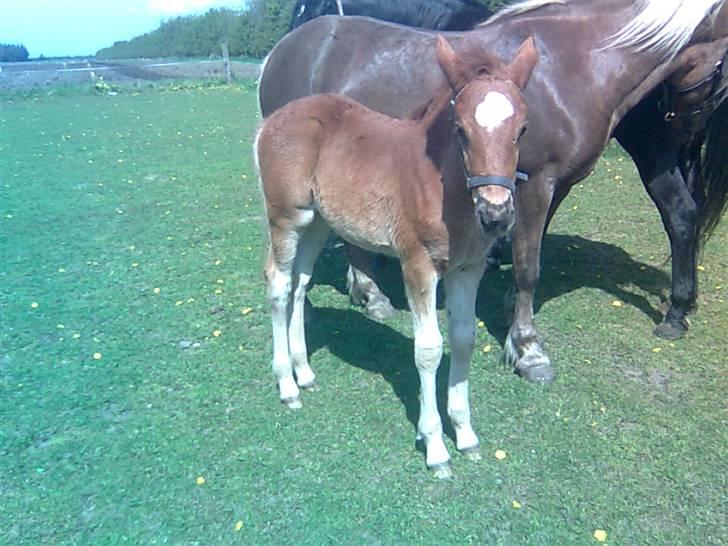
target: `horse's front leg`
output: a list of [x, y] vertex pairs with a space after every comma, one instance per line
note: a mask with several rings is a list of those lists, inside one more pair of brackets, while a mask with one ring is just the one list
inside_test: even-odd
[[445, 279], [446, 304], [448, 315], [448, 330], [451, 353], [448, 389], [448, 414], [456, 434], [456, 446], [467, 457], [472, 460], [480, 460], [479, 440], [472, 428], [468, 390], [468, 380], [470, 365], [476, 334], [475, 308], [478, 286], [484, 271], [484, 264], [479, 264], [449, 274]]
[[438, 277], [428, 257], [423, 256], [403, 261], [402, 268], [407, 296], [412, 313], [414, 328], [414, 344], [415, 362], [420, 380], [420, 411], [417, 437], [424, 442], [426, 453], [426, 464], [438, 478], [448, 478], [452, 475], [449, 463], [450, 457], [443, 440], [442, 423], [438, 410], [436, 394], [436, 375], [443, 352], [443, 342], [438, 326], [436, 310], [436, 292]]
[[513, 365], [516, 372], [530, 382], [545, 384], [553, 381], [555, 374], [551, 361], [542, 348], [534, 322], [533, 311], [533, 300], [540, 273], [540, 255], [543, 236], [553, 195], [553, 185], [540, 176], [534, 177], [526, 184], [519, 186], [516, 195], [516, 220], [513, 230], [512, 242], [513, 264], [513, 321], [505, 344], [504, 359]]
[[396, 313], [389, 299], [380, 289], [374, 280], [373, 266], [375, 255], [346, 242], [345, 245], [350, 263], [349, 269], [347, 273], [347, 286], [353, 303], [365, 307], [367, 315], [372, 319], [380, 321], [393, 317]]

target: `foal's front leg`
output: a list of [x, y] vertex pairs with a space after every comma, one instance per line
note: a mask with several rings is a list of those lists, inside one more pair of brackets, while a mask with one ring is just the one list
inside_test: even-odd
[[403, 273], [408, 300], [412, 312], [414, 327], [414, 344], [415, 362], [420, 380], [420, 414], [418, 424], [418, 437], [424, 441], [426, 452], [426, 463], [438, 478], [448, 478], [452, 475], [449, 465], [450, 456], [443, 442], [442, 423], [437, 407], [436, 388], [436, 374], [441, 360], [443, 349], [443, 342], [438, 326], [436, 311], [436, 291], [438, 277], [428, 257], [417, 260], [409, 260], [402, 264]]
[[448, 330], [451, 352], [448, 399], [448, 413], [456, 433], [456, 443], [458, 450], [472, 460], [480, 460], [480, 455], [478, 438], [472, 428], [468, 392], [468, 377], [476, 334], [475, 305], [479, 283], [484, 271], [483, 263], [453, 272], [444, 278], [448, 318]]

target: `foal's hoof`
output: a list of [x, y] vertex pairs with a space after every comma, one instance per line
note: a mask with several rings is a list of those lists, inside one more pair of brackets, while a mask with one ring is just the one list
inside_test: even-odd
[[479, 444], [471, 447], [467, 448], [461, 450], [461, 454], [467, 459], [474, 462], [482, 461], [482, 457]]
[[281, 401], [282, 403], [292, 410], [297, 410], [302, 408], [302, 401], [300, 396], [294, 396], [296, 397], [282, 398]]
[[528, 366], [517, 366], [514, 371], [518, 375], [531, 383], [540, 384], [549, 384], [553, 382], [555, 378], [555, 371], [552, 364], [548, 361], [542, 363], [538, 363]]
[[654, 335], [661, 338], [671, 340], [681, 339], [687, 332], [689, 325], [686, 319], [682, 318], [677, 324], [665, 321], [661, 322], [653, 331]]
[[315, 380], [305, 384], [299, 384], [299, 388], [304, 391], [309, 392], [313, 392], [317, 390], [318, 390], [318, 385], [316, 381]]
[[429, 467], [435, 477], [442, 480], [451, 479], [453, 476], [451, 468], [449, 463], [441, 463]]
[[366, 315], [370, 318], [377, 321], [383, 321], [392, 318], [396, 315], [396, 311], [387, 298], [378, 298], [369, 301], [366, 306]]

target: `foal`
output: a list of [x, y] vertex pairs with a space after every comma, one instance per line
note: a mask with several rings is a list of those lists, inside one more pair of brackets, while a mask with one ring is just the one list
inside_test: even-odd
[[305, 293], [316, 260], [331, 229], [353, 244], [400, 259], [415, 335], [415, 362], [421, 382], [418, 436], [425, 440], [427, 465], [440, 477], [450, 477], [449, 455], [442, 438], [442, 425], [436, 402], [436, 373], [444, 349], [436, 314], [436, 287], [440, 278], [445, 282], [451, 351], [448, 399], [448, 413], [455, 430], [457, 448], [474, 459], [479, 458], [477, 438], [471, 426], [468, 393], [468, 372], [475, 339], [475, 302], [487, 251], [494, 240], [509, 230], [514, 220], [513, 197], [519, 138], [526, 125], [526, 106], [521, 93], [538, 58], [532, 38], [525, 41], [509, 65], [483, 51], [467, 61], [456, 53], [445, 39], [438, 35], [436, 55], [450, 88], [424, 106], [416, 120], [399, 120], [377, 113], [346, 97], [335, 95], [312, 96], [292, 101], [265, 120], [256, 138], [255, 151], [269, 224], [270, 248], [264, 272], [272, 311], [273, 341], [273, 370], [277, 378], [282, 402], [294, 410], [301, 407], [300, 390], [314, 386], [314, 375], [308, 363], [303, 316]]

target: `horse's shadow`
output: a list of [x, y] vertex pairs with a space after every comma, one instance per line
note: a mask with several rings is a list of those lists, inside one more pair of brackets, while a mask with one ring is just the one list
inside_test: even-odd
[[[622, 249], [612, 244], [592, 241], [579, 236], [547, 235], [544, 245], [541, 280], [535, 303], [537, 310], [546, 302], [582, 287], [598, 288], [641, 310], [656, 323], [662, 319], [662, 313], [652, 305], [646, 296], [626, 290], [622, 286], [632, 284], [650, 296], [661, 296], [662, 290], [669, 285], [669, 276], [662, 271], [634, 260]], [[390, 385], [404, 406], [408, 420], [416, 427], [419, 414], [419, 381], [413, 358], [413, 340], [386, 325], [369, 319], [360, 311], [319, 307], [315, 311], [312, 323], [307, 326], [308, 347], [311, 353], [324, 346], [340, 359], [366, 371], [382, 376]], [[502, 299], [511, 285], [511, 270], [504, 270], [486, 273], [481, 283], [476, 309], [478, 318], [485, 322], [490, 333], [503, 345], [508, 329]], [[342, 294], [346, 294], [345, 272], [347, 264], [345, 254], [329, 246], [319, 259], [314, 277], [314, 283], [332, 286]], [[397, 262], [389, 261], [377, 277], [378, 283], [397, 309], [407, 310], [402, 279]], [[441, 414], [445, 415], [449, 358], [446, 354], [438, 372], [437, 389]], [[445, 419], [443, 425], [448, 436], [454, 437], [454, 432]]]
[[[657, 325], [662, 319], [662, 312], [652, 304], [646, 296], [624, 288], [630, 284], [650, 296], [663, 300], [663, 291], [670, 288], [670, 276], [663, 271], [635, 260], [621, 248], [612, 244], [589, 240], [579, 236], [556, 234], [547, 234], [544, 240], [541, 267], [541, 276], [534, 303], [536, 313], [546, 302], [578, 289], [586, 287], [599, 289], [640, 310]], [[490, 333], [502, 344], [507, 334], [508, 328], [503, 302], [504, 298], [512, 283], [511, 271], [508, 267], [497, 271], [487, 272], [481, 281], [476, 310], [477, 317], [484, 321]], [[348, 264], [344, 253], [330, 250], [323, 253], [316, 270], [314, 282], [332, 286], [343, 294], [347, 293], [344, 273]], [[377, 283], [396, 309], [406, 310], [407, 306], [402, 279], [398, 263], [393, 260], [381, 260], [385, 265], [377, 269]], [[509, 263], [510, 258], [506, 257], [503, 263]]]

